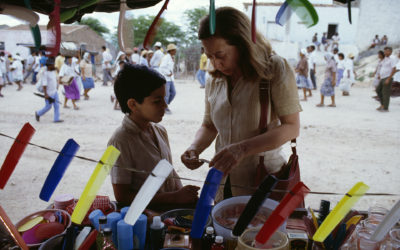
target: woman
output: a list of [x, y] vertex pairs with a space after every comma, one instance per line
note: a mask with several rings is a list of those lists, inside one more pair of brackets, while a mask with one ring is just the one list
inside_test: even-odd
[[62, 77], [72, 77], [72, 81], [68, 84], [64, 84], [65, 97], [64, 104], [63, 108], [68, 108], [67, 103], [68, 99], [71, 99], [72, 104], [74, 109], [77, 110], [79, 109], [75, 102], [80, 99], [80, 94], [79, 87], [75, 79], [76, 75], [76, 74], [72, 66], [72, 60], [71, 56], [65, 56], [65, 62], [61, 68], [61, 69], [59, 73], [59, 82], [62, 83]]
[[[300, 127], [299, 116], [301, 109], [299, 102], [294, 72], [285, 59], [272, 54], [271, 46], [259, 32], [254, 43], [251, 39], [251, 28], [250, 21], [245, 14], [233, 8], [223, 7], [216, 10], [216, 28], [213, 36], [209, 29], [209, 15], [201, 20], [198, 34], [207, 55], [214, 67], [206, 84], [206, 103], [204, 119], [202, 125], [196, 134], [194, 141], [181, 157], [182, 162], [190, 169], [195, 169], [203, 165], [199, 160], [199, 155], [216, 139], [216, 154], [209, 164], [224, 173], [225, 192], [220, 187], [216, 197], [217, 201], [230, 196], [249, 195], [253, 193], [255, 188], [256, 171], [260, 153], [262, 153], [267, 172], [281, 177], [282, 167], [286, 162], [284, 157], [281, 153], [281, 145], [298, 136]], [[258, 128], [260, 117], [260, 104], [259, 97], [260, 83], [263, 78], [270, 83], [272, 114], [268, 128], [268, 132], [261, 134]]]
[[336, 86], [337, 88], [340, 84], [340, 82], [343, 77], [344, 69], [345, 69], [345, 65], [344, 54], [342, 53], [338, 53], [337, 69], [336, 78]]
[[326, 53], [324, 57], [327, 63], [325, 71], [324, 80], [323, 84], [322, 84], [320, 92], [321, 92], [321, 102], [315, 106], [319, 107], [323, 107], [324, 105], [324, 97], [326, 96], [330, 96], [332, 101], [332, 103], [327, 106], [332, 107], [336, 107], [335, 100], [335, 92], [334, 88], [336, 83], [336, 63], [331, 53]]
[[295, 70], [297, 74], [296, 78], [296, 82], [298, 87], [303, 89], [304, 99], [303, 97], [302, 101], [307, 101], [307, 90], [308, 90], [310, 98], [312, 95], [311, 91], [312, 85], [311, 81], [308, 80], [308, 64], [306, 54], [307, 53], [306, 49], [302, 49], [300, 53], [300, 60], [297, 65]]
[[84, 94], [84, 99], [87, 100], [89, 99], [88, 92], [95, 86], [94, 83], [93, 75], [92, 70], [92, 64], [89, 57], [90, 57], [90, 54], [87, 52], [85, 52], [84, 56], [84, 60], [81, 61], [80, 66], [82, 82], [84, 90], [83, 96]]
[[382, 62], [385, 57], [384, 53], [381, 49], [378, 53], [378, 56], [379, 60], [378, 64], [374, 73], [374, 79], [373, 84], [374, 90], [375, 92], [378, 85], [379, 85], [380, 77], [379, 73], [381, 69], [382, 65]]
[[13, 82], [15, 82], [16, 83], [18, 87], [17, 90], [20, 91], [23, 87], [21, 83], [22, 83], [23, 79], [23, 67], [20, 56], [18, 55], [17, 55], [12, 59], [14, 59], [11, 65], [12, 76]]

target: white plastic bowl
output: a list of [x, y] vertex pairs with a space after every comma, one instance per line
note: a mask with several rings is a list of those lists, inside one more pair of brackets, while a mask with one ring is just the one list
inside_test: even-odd
[[[213, 208], [211, 213], [213, 222], [213, 225], [215, 229], [216, 235], [219, 235], [224, 237], [224, 239], [229, 239], [227, 240], [235, 239], [233, 235], [231, 234], [232, 230], [222, 225], [216, 220], [216, 216], [220, 210], [221, 209], [226, 209], [227, 206], [231, 207], [237, 204], [237, 205], [242, 204], [246, 205], [250, 199], [251, 196], [237, 196], [222, 201], [216, 204]], [[265, 199], [267, 200], [263, 203], [262, 207], [267, 209], [270, 214], [277, 207], [279, 203], [277, 201], [269, 199]], [[286, 222], [277, 230], [284, 232], [286, 231]], [[258, 227], [262, 226], [263, 225], [258, 225]], [[265, 222], [264, 220], [263, 223]]]

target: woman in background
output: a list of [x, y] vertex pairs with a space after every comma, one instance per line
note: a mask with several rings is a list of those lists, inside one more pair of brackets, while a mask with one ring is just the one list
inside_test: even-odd
[[65, 62], [61, 68], [59, 74], [59, 82], [62, 83], [61, 78], [64, 77], [68, 78], [72, 77], [70, 84], [63, 84], [65, 93], [64, 108], [68, 108], [67, 103], [68, 99], [70, 99], [72, 103], [75, 110], [78, 110], [79, 108], [76, 104], [76, 100], [80, 100], [80, 94], [79, 87], [75, 79], [76, 75], [74, 68], [72, 66], [72, 60], [71, 56], [65, 56]]
[[84, 53], [83, 59], [80, 63], [81, 77], [84, 90], [83, 96], [84, 94], [84, 99], [87, 100], [89, 99], [88, 93], [91, 89], [95, 87], [94, 83], [92, 67], [92, 64], [90, 60], [90, 54], [87, 52]]
[[306, 49], [302, 49], [300, 53], [300, 60], [297, 65], [295, 71], [297, 73], [296, 78], [296, 82], [298, 87], [303, 89], [304, 99], [303, 97], [302, 101], [307, 101], [307, 89], [309, 94], [310, 98], [312, 95], [311, 91], [312, 87], [312, 83], [308, 79], [308, 73], [309, 69], [306, 55], [307, 53]]
[[324, 78], [324, 81], [321, 87], [320, 94], [321, 92], [321, 102], [315, 106], [320, 107], [326, 106], [324, 104], [324, 97], [326, 96], [330, 96], [332, 101], [332, 103], [327, 106], [332, 107], [336, 107], [335, 100], [335, 92], [334, 87], [336, 83], [336, 73], [337, 69], [336, 67], [336, 63], [331, 53], [326, 53], [324, 57], [326, 61], [326, 66]]

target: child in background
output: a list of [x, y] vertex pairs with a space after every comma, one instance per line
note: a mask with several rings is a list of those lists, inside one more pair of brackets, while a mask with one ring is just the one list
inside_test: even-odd
[[[111, 178], [115, 197], [120, 206], [129, 206], [149, 174], [161, 159], [165, 159], [172, 163], [171, 153], [167, 133], [164, 127], [158, 124], [164, 116], [167, 105], [165, 102], [165, 78], [155, 70], [143, 65], [134, 65], [126, 64], [118, 75], [114, 85], [114, 92], [121, 107], [121, 111], [125, 114], [121, 126], [117, 129], [109, 140], [108, 145], [112, 145], [120, 150], [121, 154], [111, 172]], [[198, 199], [198, 193], [199, 187], [189, 185], [183, 187], [181, 182], [177, 174], [174, 170], [166, 180], [152, 200], [149, 207], [159, 210], [187, 207], [194, 207]], [[134, 172], [133, 170], [145, 171], [145, 173]]]

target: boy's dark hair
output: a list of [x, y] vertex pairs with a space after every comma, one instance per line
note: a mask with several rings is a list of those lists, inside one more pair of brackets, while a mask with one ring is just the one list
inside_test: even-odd
[[383, 57], [385, 57], [384, 51], [380, 50], [381, 51], [377, 51], [379, 52], [377, 53]]
[[338, 57], [344, 58], [345, 57], [343, 53], [338, 53]]
[[163, 86], [166, 82], [165, 78], [159, 73], [155, 70], [151, 69], [146, 66], [142, 65], [134, 65], [126, 63], [123, 69], [119, 72], [114, 84], [114, 91], [117, 99], [121, 107], [121, 111], [124, 113], [132, 113], [127, 104], [127, 101], [132, 98], [136, 100], [139, 103], [143, 103], [145, 97], [148, 97], [155, 90]]
[[386, 46], [388, 47], [384, 47], [384, 50], [388, 50], [393, 51], [392, 47]]

